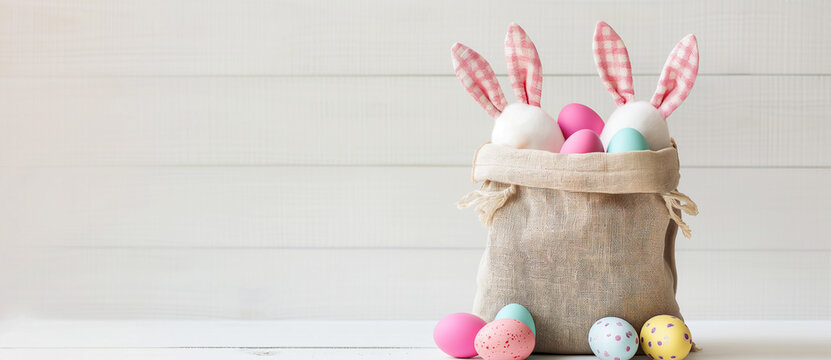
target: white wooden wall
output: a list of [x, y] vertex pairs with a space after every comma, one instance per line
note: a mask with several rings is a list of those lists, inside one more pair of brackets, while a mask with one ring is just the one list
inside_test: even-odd
[[469, 310], [475, 288], [474, 277], [486, 234], [473, 212], [455, 210], [454, 201], [476, 186], [470, 183], [469, 166], [474, 150], [489, 137], [490, 120], [454, 79], [449, 57], [449, 45], [459, 40], [479, 51], [504, 75], [501, 44], [508, 22], [518, 21], [534, 38], [544, 63], [544, 107], [553, 114], [568, 102], [583, 102], [607, 116], [614, 106], [594, 72], [590, 42], [595, 22], [603, 18], [615, 27], [630, 47], [638, 97], [649, 98], [669, 50], [687, 33], [697, 33], [701, 50], [701, 72], [693, 93], [669, 121], [681, 151], [683, 191], [700, 203], [701, 216], [689, 219], [695, 238], [678, 240], [679, 300], [687, 317], [699, 319], [831, 319], [831, 243], [827, 229], [831, 216], [831, 83], [830, 2], [821, 1], [531, 1], [353, 0], [345, 1], [129, 0], [0, 0], [0, 315], [69, 318], [434, 319], [451, 312]]

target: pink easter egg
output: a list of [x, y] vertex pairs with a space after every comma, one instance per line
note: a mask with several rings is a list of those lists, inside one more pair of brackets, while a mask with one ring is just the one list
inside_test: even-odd
[[435, 342], [440, 349], [449, 355], [458, 358], [469, 358], [478, 355], [474, 346], [474, 341], [477, 334], [487, 323], [477, 316], [469, 313], [455, 313], [442, 318], [434, 328], [433, 337]]
[[494, 321], [488, 324], [480, 330], [475, 339], [475, 347], [481, 357], [485, 360], [522, 360], [528, 357], [533, 351], [535, 344], [535, 336], [531, 329], [525, 324], [519, 320], [508, 318], [502, 318]]
[[598, 135], [593, 130], [587, 129], [583, 129], [576, 132], [566, 140], [560, 150], [560, 153], [565, 154], [578, 154], [596, 152], [605, 152], [603, 144]]
[[586, 129], [592, 130], [598, 134], [602, 133], [604, 123], [601, 117], [592, 109], [584, 105], [576, 103], [565, 105], [558, 115], [558, 124], [565, 138], [568, 138], [579, 130]]

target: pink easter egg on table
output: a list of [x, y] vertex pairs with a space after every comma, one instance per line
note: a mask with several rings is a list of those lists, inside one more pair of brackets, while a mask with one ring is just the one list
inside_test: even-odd
[[583, 129], [576, 132], [566, 140], [560, 150], [560, 153], [565, 154], [578, 154], [596, 152], [605, 152], [603, 144], [598, 135], [593, 130]]
[[485, 360], [522, 360], [528, 357], [533, 351], [535, 344], [535, 337], [533, 331], [524, 323], [518, 320], [509, 318], [505, 318], [492, 321], [480, 330], [475, 339], [475, 347], [481, 357]]
[[576, 103], [565, 105], [558, 115], [558, 124], [565, 138], [568, 138], [579, 130], [586, 129], [592, 130], [598, 134], [602, 133], [604, 123], [601, 117], [593, 110], [587, 106]]
[[436, 344], [440, 349], [449, 355], [458, 358], [469, 358], [478, 355], [474, 346], [474, 341], [478, 332], [486, 325], [486, 322], [477, 316], [469, 313], [454, 313], [441, 319], [434, 328], [433, 337]]

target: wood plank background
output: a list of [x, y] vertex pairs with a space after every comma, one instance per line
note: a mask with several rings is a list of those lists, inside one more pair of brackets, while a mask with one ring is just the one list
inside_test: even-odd
[[667, 54], [681, 37], [694, 31], [701, 45], [701, 75], [689, 99], [670, 117], [670, 130], [680, 146], [682, 167], [681, 190], [699, 202], [701, 216], [688, 219], [695, 238], [679, 240], [679, 301], [686, 316], [695, 319], [831, 319], [831, 244], [826, 226], [831, 218], [831, 154], [827, 140], [831, 135], [831, 46], [828, 42], [830, 3], [822, 1], [518, 1], [265, 1], [24, 1], [0, 0], [0, 261], [0, 315], [69, 318], [200, 319], [434, 319], [451, 312], [468, 310], [472, 301], [475, 272], [487, 233], [471, 211], [456, 211], [454, 202], [471, 189], [469, 167], [474, 150], [489, 137], [491, 120], [460, 87], [452, 72], [448, 48], [460, 40], [489, 58], [498, 74], [505, 75], [501, 44], [507, 24], [516, 20], [530, 33], [540, 51], [544, 68], [543, 107], [555, 115], [564, 104], [581, 101], [607, 116], [615, 107], [594, 72], [590, 39], [596, 21], [603, 18], [617, 29], [631, 50], [637, 97], [649, 98]]
[[[9, 130], [0, 134], [0, 164], [29, 166], [100, 165], [114, 166], [145, 165], [470, 165], [473, 151], [490, 137], [492, 120], [462, 88], [450, 69], [447, 76], [234, 77], [12, 78], [0, 82], [0, 126]], [[690, 98], [669, 119], [670, 129], [680, 148], [684, 166], [712, 166], [831, 167], [827, 146], [831, 125], [826, 120], [831, 89], [831, 76], [737, 76], [719, 75], [700, 77]], [[563, 105], [580, 101], [606, 116], [614, 110], [614, 104], [597, 76], [568, 76], [548, 76], [544, 78], [543, 106], [555, 115]], [[636, 76], [636, 94], [648, 99], [654, 91], [658, 76]], [[512, 94], [506, 77], [501, 78], [507, 94]]]

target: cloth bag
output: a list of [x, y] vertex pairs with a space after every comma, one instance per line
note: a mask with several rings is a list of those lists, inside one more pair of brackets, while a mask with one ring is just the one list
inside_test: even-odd
[[614, 316], [627, 320], [639, 331], [647, 319], [660, 313], [682, 317], [675, 296], [677, 278], [674, 254], [674, 242], [679, 225], [686, 237], [690, 236], [690, 229], [681, 219], [681, 211], [695, 216], [698, 208], [688, 197], [675, 191], [680, 179], [678, 153], [673, 141], [673, 146], [662, 150], [616, 153], [562, 154], [485, 144], [476, 153], [473, 168], [473, 182], [484, 182], [480, 190], [471, 192], [459, 202], [459, 207], [474, 207], [479, 213], [481, 222], [490, 227], [487, 245], [479, 266], [473, 312], [490, 322], [502, 307], [511, 303], [521, 304], [531, 312], [536, 326], [536, 353], [591, 354], [587, 335], [593, 322], [603, 317]]

